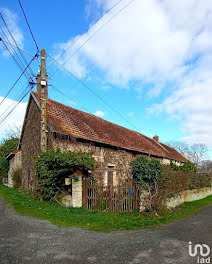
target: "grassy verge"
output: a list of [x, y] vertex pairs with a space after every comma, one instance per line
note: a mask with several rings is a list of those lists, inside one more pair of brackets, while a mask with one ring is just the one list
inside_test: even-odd
[[23, 191], [11, 189], [0, 184], [0, 194], [6, 201], [10, 203], [17, 212], [26, 216], [30, 216], [45, 220], [48, 220], [54, 224], [67, 227], [80, 227], [99, 232], [108, 232], [118, 230], [129, 230], [138, 229], [155, 225], [168, 223], [170, 222], [192, 214], [205, 207], [205, 206], [212, 205], [212, 195], [204, 199], [197, 201], [186, 203], [172, 210], [167, 210], [163, 212], [158, 216], [151, 214], [142, 215], [136, 212], [118, 214], [108, 213], [103, 213], [96, 211], [89, 211], [83, 208], [65, 208], [57, 204], [53, 204], [36, 200], [31, 197], [26, 195]]

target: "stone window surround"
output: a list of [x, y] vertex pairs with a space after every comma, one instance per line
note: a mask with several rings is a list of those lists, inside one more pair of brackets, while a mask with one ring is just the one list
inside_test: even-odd
[[113, 181], [113, 186], [116, 186], [117, 184], [116, 176], [116, 172], [115, 165], [111, 163], [108, 163], [106, 167], [105, 168], [104, 184], [106, 186], [108, 186], [108, 172], [111, 171], [113, 172], [113, 178], [112, 183]]

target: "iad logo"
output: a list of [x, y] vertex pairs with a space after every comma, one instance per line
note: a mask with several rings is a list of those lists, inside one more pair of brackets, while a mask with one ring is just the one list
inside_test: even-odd
[[189, 245], [189, 255], [192, 257], [194, 257], [198, 255], [198, 252], [200, 256], [197, 257], [197, 263], [211, 263], [210, 260], [210, 255], [209, 257], [210, 251], [210, 247], [208, 245], [204, 244], [197, 244], [194, 246], [192, 246], [192, 242], [190, 240]]

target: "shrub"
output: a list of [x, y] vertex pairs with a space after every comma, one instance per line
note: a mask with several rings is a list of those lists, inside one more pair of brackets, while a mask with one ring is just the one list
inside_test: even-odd
[[186, 161], [182, 166], [178, 166], [174, 163], [171, 160], [170, 166], [173, 170], [177, 171], [192, 172], [196, 173], [197, 172], [197, 168], [196, 164], [189, 161]]
[[3, 184], [3, 181], [4, 175], [1, 169], [0, 172], [0, 184]]
[[16, 189], [21, 187], [21, 182], [22, 170], [20, 169], [18, 169], [14, 171], [11, 177], [13, 184], [13, 188], [14, 188]]
[[6, 158], [10, 153], [16, 149], [17, 149], [18, 141], [19, 141], [18, 138], [12, 138], [14, 137], [7, 139], [6, 139], [0, 142], [0, 169], [4, 176], [5, 177], [7, 177], [8, 170], [9, 168], [8, 163], [6, 159]]
[[36, 174], [38, 185], [38, 193], [40, 197], [44, 200], [49, 201], [54, 201], [55, 194], [60, 194], [63, 190], [65, 179], [69, 177], [76, 180], [76, 175], [73, 173], [77, 170], [81, 170], [84, 174], [88, 174], [88, 170], [93, 170], [95, 166], [95, 161], [93, 157], [88, 153], [77, 152], [73, 152], [69, 151], [64, 153], [57, 149], [57, 151], [51, 150], [44, 152], [39, 156], [35, 157], [36, 162], [35, 166], [36, 170]]
[[147, 210], [152, 211], [152, 201], [153, 197], [157, 195], [158, 189], [157, 183], [158, 179], [162, 176], [162, 167], [159, 161], [153, 159], [149, 160], [146, 157], [142, 156], [137, 156], [136, 159], [131, 162], [132, 169], [132, 173], [133, 177], [139, 186], [139, 190], [141, 187], [146, 191], [147, 191], [148, 195], [143, 198], [145, 201], [145, 206]]
[[151, 188], [152, 186], [162, 174], [162, 167], [159, 161], [152, 159], [153, 160], [148, 160], [146, 157], [142, 156], [137, 156], [136, 159], [131, 162], [132, 170], [132, 174], [137, 183], [145, 188], [147, 186]]
[[189, 166], [192, 164], [187, 163], [182, 170], [182, 168], [180, 168], [176, 169], [175, 166], [163, 166], [163, 173], [157, 183], [158, 185], [158, 192], [157, 196], [154, 197], [153, 202], [153, 208], [158, 211], [160, 211], [164, 206], [164, 201], [168, 198], [172, 197], [183, 191], [197, 189], [205, 187], [210, 187], [211, 185], [211, 175], [204, 174], [199, 174], [195, 172], [196, 170], [194, 166]]

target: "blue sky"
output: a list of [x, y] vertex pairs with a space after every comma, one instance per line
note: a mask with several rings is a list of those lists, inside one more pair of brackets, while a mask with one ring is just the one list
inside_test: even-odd
[[[40, 49], [45, 48], [48, 54], [63, 63], [88, 39], [93, 36], [64, 66], [105, 101], [121, 114], [124, 118], [113, 111], [80, 83], [64, 70], [59, 70], [49, 81], [49, 97], [70, 106], [96, 114], [107, 120], [132, 129], [136, 128], [146, 135], [152, 137], [157, 134], [162, 142], [174, 140], [181, 140], [191, 143], [205, 143], [211, 150], [212, 142], [212, 107], [210, 100], [212, 93], [212, 68], [211, 64], [212, 52], [212, 1], [191, 0], [187, 1], [180, 0], [133, 0], [124, 0], [119, 3], [96, 24], [94, 23], [119, 0], [41, 1], [31, 1], [21, 0], [37, 42]], [[0, 9], [20, 47], [32, 54], [36, 54], [36, 49], [17, 1], [7, 0], [1, 0]], [[21, 73], [1, 45], [0, 50], [1, 84], [0, 97], [4, 96]], [[9, 126], [20, 125], [23, 119], [28, 96], [23, 101], [1, 126], [0, 131], [3, 138]], [[24, 75], [8, 97], [0, 107], [0, 115], [16, 103], [17, 96], [25, 87], [27, 81]], [[47, 56], [47, 70], [49, 76], [57, 70], [57, 65], [49, 66], [53, 61]], [[34, 61], [32, 65], [35, 74], [38, 70], [38, 62]], [[67, 97], [57, 92], [53, 86], [61, 90]], [[27, 61], [31, 60], [30, 56], [26, 55]], [[109, 21], [120, 10], [121, 12]], [[1, 20], [0, 25], [5, 29]], [[59, 56], [66, 49], [63, 55]]]

